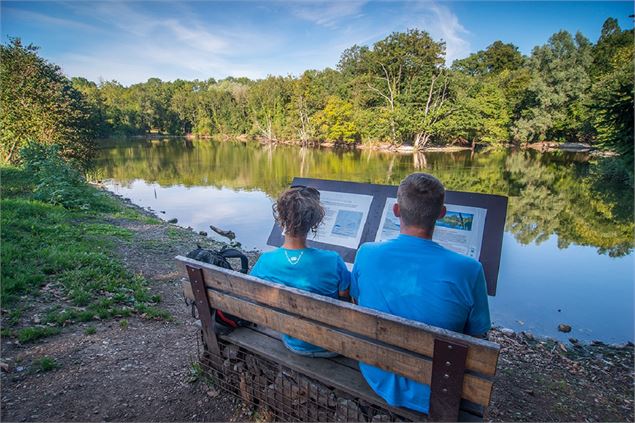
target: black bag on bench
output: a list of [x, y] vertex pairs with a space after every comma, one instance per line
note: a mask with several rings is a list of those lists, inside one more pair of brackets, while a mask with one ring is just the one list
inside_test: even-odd
[[[246, 274], [248, 271], [248, 259], [243, 253], [236, 249], [224, 247], [219, 251], [205, 249], [197, 245], [196, 249], [187, 254], [188, 258], [232, 270], [234, 270], [228, 258], [239, 258], [241, 261], [241, 267], [240, 272]], [[251, 325], [251, 323], [245, 320], [231, 314], [225, 313], [218, 309], [215, 309], [215, 332], [221, 335], [225, 335], [229, 333], [234, 329], [238, 327]]]

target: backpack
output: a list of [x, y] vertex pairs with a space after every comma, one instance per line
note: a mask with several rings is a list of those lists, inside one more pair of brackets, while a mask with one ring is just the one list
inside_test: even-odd
[[[246, 274], [248, 271], [248, 259], [243, 253], [236, 249], [224, 247], [219, 251], [212, 250], [203, 248], [197, 244], [197, 248], [186, 255], [186, 257], [195, 260], [221, 267], [227, 269], [234, 270], [228, 258], [239, 258], [241, 262], [241, 268], [239, 271]], [[216, 309], [214, 314], [215, 318], [215, 333], [222, 335], [227, 335], [234, 329], [241, 326], [247, 326], [252, 323], [228, 313], [225, 313], [218, 309]], [[194, 316], [194, 304], [192, 304], [192, 312]]]

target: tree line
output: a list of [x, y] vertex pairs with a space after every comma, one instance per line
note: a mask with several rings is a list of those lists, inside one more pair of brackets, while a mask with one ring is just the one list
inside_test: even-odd
[[68, 80], [56, 66], [39, 57], [34, 46], [24, 46], [17, 38], [2, 46], [0, 70], [3, 110], [0, 117], [3, 160], [16, 160], [16, 148], [29, 139], [61, 142], [68, 155], [80, 160], [87, 155], [87, 139], [154, 132], [177, 135], [222, 136], [247, 136], [269, 141], [286, 141], [302, 143], [329, 142], [338, 144], [375, 143], [406, 144], [422, 149], [431, 144], [499, 144], [544, 141], [589, 142], [618, 151], [632, 163], [633, 151], [633, 30], [622, 30], [616, 19], [610, 18], [604, 22], [599, 39], [594, 44], [580, 33], [574, 34], [564, 31], [553, 34], [545, 45], [535, 47], [529, 56], [522, 55], [515, 45], [499, 41], [449, 66], [445, 65], [445, 44], [432, 38], [427, 32], [415, 29], [393, 33], [370, 46], [353, 46], [343, 52], [336, 69], [308, 70], [298, 76], [269, 76], [263, 79], [233, 78], [167, 82], [156, 78], [126, 87], [115, 81], [92, 82], [78, 77]]

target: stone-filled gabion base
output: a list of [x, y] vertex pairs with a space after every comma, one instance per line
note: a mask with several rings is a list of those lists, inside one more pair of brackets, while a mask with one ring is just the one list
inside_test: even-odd
[[205, 348], [199, 348], [199, 358], [201, 365], [219, 388], [238, 397], [262, 417], [270, 421], [369, 422], [410, 421], [389, 411], [323, 383], [250, 352], [233, 344], [221, 342], [221, 357], [215, 357]]

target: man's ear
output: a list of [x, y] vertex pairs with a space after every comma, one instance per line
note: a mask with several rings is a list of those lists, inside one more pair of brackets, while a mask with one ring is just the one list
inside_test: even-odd
[[444, 205], [441, 210], [441, 211], [437, 220], [440, 219], [441, 219], [446, 215], [447, 209], [445, 205]]
[[398, 202], [393, 205], [393, 212], [395, 216], [399, 218], [400, 216], [400, 210]]

